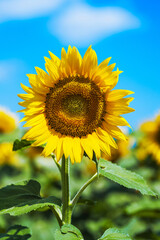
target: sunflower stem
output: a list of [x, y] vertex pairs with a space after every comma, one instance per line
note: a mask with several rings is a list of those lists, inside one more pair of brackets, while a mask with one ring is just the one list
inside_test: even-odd
[[61, 173], [61, 165], [56, 161], [55, 156], [51, 154], [51, 156], [55, 163], [60, 173]]
[[68, 158], [65, 159], [65, 157], [63, 154], [62, 159], [61, 175], [62, 183], [62, 224], [70, 224], [71, 222], [71, 220], [72, 210], [70, 202], [70, 184], [69, 180], [70, 172], [70, 163]]
[[88, 185], [97, 179], [98, 179], [99, 176], [98, 173], [96, 173], [83, 185], [74, 197], [71, 202], [72, 208], [72, 212], [79, 198], [82, 193], [87, 187]]
[[60, 227], [62, 226], [62, 221], [61, 217], [58, 212], [53, 208], [55, 207], [50, 206], [50, 208], [55, 216], [57, 220]]

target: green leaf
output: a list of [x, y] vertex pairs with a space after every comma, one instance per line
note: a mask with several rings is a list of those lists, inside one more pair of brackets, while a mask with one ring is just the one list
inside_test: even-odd
[[13, 151], [16, 151], [21, 149], [25, 147], [29, 147], [33, 142], [34, 141], [29, 141], [24, 139], [22, 140], [16, 139], [13, 144]]
[[126, 240], [132, 240], [128, 234], [124, 233], [120, 230], [115, 228], [111, 228], [107, 230], [106, 230], [102, 236], [97, 240], [123, 240], [121, 239]]
[[55, 239], [58, 240], [83, 240], [83, 237], [80, 231], [74, 226], [70, 224], [66, 224], [62, 226], [60, 230], [58, 229], [56, 230], [55, 235]]
[[106, 160], [102, 159], [100, 159], [99, 162], [99, 174], [106, 177], [115, 182], [116, 182], [125, 187], [137, 190], [141, 192], [143, 194], [149, 195], [156, 196], [156, 195], [148, 186], [143, 178], [139, 175], [133, 172], [127, 170], [121, 167]]
[[30, 238], [31, 237], [30, 230], [26, 227], [19, 225], [14, 225], [7, 229], [7, 232], [5, 233], [0, 234], [0, 239], [3, 240], [26, 240]]
[[144, 199], [140, 200], [142, 201], [132, 203], [131, 205], [127, 206], [126, 211], [129, 214], [137, 214], [137, 213], [145, 211], [147, 214], [147, 211], [154, 211], [158, 212], [159, 211], [160, 213], [160, 200]]
[[52, 196], [47, 198], [42, 198], [40, 195], [40, 190], [41, 186], [40, 185], [37, 181], [31, 180], [25, 185], [10, 185], [1, 189], [0, 190], [0, 215], [5, 214], [9, 214], [13, 216], [24, 214], [34, 210], [34, 211], [45, 207], [53, 207], [59, 215], [61, 218], [60, 201], [60, 200]]

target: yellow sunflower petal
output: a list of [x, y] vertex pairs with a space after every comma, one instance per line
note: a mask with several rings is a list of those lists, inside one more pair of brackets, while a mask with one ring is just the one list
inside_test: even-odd
[[35, 142], [31, 144], [33, 145], [31, 146], [38, 146], [43, 144], [47, 142], [47, 141], [51, 136], [50, 132], [48, 131], [47, 130], [44, 134], [37, 137]]
[[69, 45], [68, 50], [68, 51], [66, 55], [66, 60], [70, 68], [70, 73], [71, 77], [72, 75], [74, 76], [81, 73], [81, 68], [82, 58], [78, 51], [75, 47], [71, 48]]
[[42, 155], [44, 155], [46, 157], [50, 155], [56, 148], [59, 142], [59, 139], [57, 135], [53, 136], [51, 136], [48, 140], [48, 141], [42, 153]]
[[45, 58], [46, 63], [45, 66], [47, 71], [51, 77], [52, 81], [53, 84], [57, 82], [59, 80], [60, 76], [58, 68], [56, 64], [50, 59], [46, 57]]
[[71, 137], [67, 137], [69, 136], [63, 138], [63, 150], [65, 157], [66, 158], [67, 158], [71, 155], [73, 154], [71, 154], [72, 150], [72, 144], [73, 138]]
[[114, 105], [110, 106], [109, 103], [106, 108], [106, 110], [109, 114], [117, 116], [128, 113], [135, 111], [136, 110], [132, 108], [127, 106], [120, 106], [122, 105], [116, 106], [112, 106]]
[[90, 78], [90, 76], [94, 71], [94, 70], [97, 66], [98, 62], [96, 53], [91, 47], [91, 45], [87, 50], [82, 60], [82, 64], [81, 68], [82, 69], [81, 71], [83, 72], [81, 72], [83, 76], [87, 77], [89, 76]]
[[35, 74], [27, 74], [28, 79], [29, 77], [29, 82], [32, 87], [33, 91], [39, 94], [40, 95], [45, 95], [48, 91], [49, 90], [48, 87], [43, 84], [39, 76]]
[[101, 155], [99, 144], [99, 140], [95, 132], [93, 133], [88, 135], [88, 139], [92, 147], [94, 152], [95, 152], [97, 158], [99, 159]]
[[107, 101], [115, 101], [120, 99], [126, 96], [134, 93], [134, 92], [127, 90], [113, 90], [109, 92], [107, 96]]
[[21, 83], [21, 86], [24, 91], [30, 94], [33, 94], [33, 90], [29, 87], [28, 87]]
[[73, 145], [73, 154], [76, 162], [79, 163], [80, 163], [82, 158], [81, 159], [82, 154], [82, 150], [81, 143], [79, 138], [74, 138]]
[[27, 120], [27, 123], [24, 124], [24, 127], [29, 127], [34, 126], [46, 120], [45, 119], [45, 118], [43, 114], [38, 114], [40, 115], [36, 115], [29, 118], [31, 119], [27, 118], [29, 119], [24, 120], [26, 119], [22, 120], [25, 121]]
[[56, 157], [58, 162], [62, 157], [63, 153], [63, 138], [61, 137], [59, 137], [58, 143], [56, 148], [55, 151]]
[[93, 150], [91, 146], [90, 145], [89, 140], [88, 142], [88, 137], [82, 137], [80, 141], [83, 148], [86, 153], [91, 160], [93, 157]]
[[118, 147], [116, 143], [112, 137], [112, 136], [109, 135], [108, 132], [104, 131], [103, 129], [99, 127], [99, 128], [96, 129], [96, 132], [99, 138], [103, 141], [115, 148], [119, 148]]
[[121, 126], [126, 126], [130, 127], [129, 123], [122, 117], [120, 116], [113, 116], [115, 115], [106, 114], [104, 117], [104, 118], [106, 122], [107, 123], [112, 125]]
[[102, 141], [102, 140], [99, 141], [99, 145], [100, 147], [102, 152], [108, 156], [108, 160], [109, 158], [110, 155], [111, 157], [111, 149], [109, 145], [110, 144], [106, 144], [108, 143]]
[[57, 66], [59, 66], [61, 61], [58, 57], [51, 52], [49, 50], [49, 54], [52, 60], [56, 65], [57, 63]]
[[120, 129], [116, 126], [111, 125], [104, 122], [103, 123], [102, 125], [104, 130], [106, 131], [112, 136], [117, 139], [123, 140], [126, 141], [127, 139]]

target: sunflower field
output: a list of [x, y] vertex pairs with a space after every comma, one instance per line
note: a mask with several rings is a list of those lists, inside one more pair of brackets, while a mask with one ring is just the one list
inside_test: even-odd
[[[61, 60], [50, 52], [51, 59], [46, 58], [46, 67], [48, 74], [40, 68], [36, 68], [37, 74], [28, 74], [31, 87], [20, 84], [26, 93], [17, 95], [25, 101], [18, 103], [23, 106], [24, 118], [20, 121], [25, 121], [24, 128], [18, 126], [16, 114], [8, 112], [2, 107], [0, 111], [0, 178], [1, 182], [0, 197], [0, 239], [7, 239], [66, 239], [149, 239], [160, 239], [160, 223], [159, 219], [160, 203], [158, 196], [160, 192], [159, 183], [160, 165], [160, 114], [154, 119], [145, 122], [135, 131], [129, 130], [130, 125], [121, 115], [135, 110], [128, 105], [134, 98], [125, 96], [134, 92], [126, 90], [113, 90], [118, 81], [119, 70], [114, 71], [115, 64], [109, 65], [110, 57], [98, 65], [95, 51], [90, 46], [82, 59], [77, 49], [69, 46], [67, 52], [62, 48]], [[128, 133], [124, 135], [122, 127], [128, 126]]]
[[160, 111], [159, 92], [160, 86], [158, 70], [159, 66], [160, 3], [156, 1], [94, 0], [0, 0], [0, 180], [0, 240], [156, 240], [160, 240]]

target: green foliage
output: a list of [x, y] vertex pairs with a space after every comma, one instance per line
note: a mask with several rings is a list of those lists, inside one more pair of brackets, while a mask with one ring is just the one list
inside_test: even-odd
[[13, 216], [24, 214], [34, 210], [34, 211], [41, 208], [48, 207], [52, 207], [60, 214], [61, 213], [59, 205], [60, 205], [60, 200], [54, 197], [42, 198], [40, 195], [40, 190], [41, 186], [40, 185], [37, 181], [31, 180], [24, 185], [10, 185], [1, 189], [0, 190], [0, 216], [1, 214], [5, 214], [7, 213]]
[[16, 151], [26, 147], [29, 147], [33, 142], [34, 141], [29, 141], [24, 139], [22, 140], [16, 139], [13, 144], [13, 151]]
[[0, 143], [9, 142], [13, 142], [18, 136], [19, 138], [23, 135], [23, 131], [19, 129], [16, 129], [10, 133], [0, 134]]
[[107, 230], [104, 232], [104, 234], [97, 240], [123, 240], [121, 239], [126, 240], [132, 240], [129, 236], [128, 234], [124, 233], [120, 230], [115, 228], [111, 228]]
[[30, 238], [31, 237], [30, 230], [26, 227], [19, 225], [14, 225], [7, 229], [7, 232], [5, 233], [0, 234], [0, 239], [3, 240], [26, 240]]
[[143, 194], [154, 196], [156, 196], [156, 195], [147, 185], [144, 179], [139, 175], [133, 172], [127, 170], [117, 165], [103, 159], [100, 159], [99, 162], [99, 174], [108, 178], [113, 181], [118, 183], [124, 186], [125, 187], [137, 190], [141, 192]]
[[55, 239], [58, 240], [83, 240], [83, 237], [80, 231], [74, 226], [70, 224], [66, 224], [62, 226], [60, 230], [57, 229], [55, 233]]
[[156, 211], [160, 213], [160, 200], [150, 199], [144, 199], [140, 200], [141, 201], [131, 203], [128, 207], [127, 205], [126, 212], [129, 214], [136, 214], [141, 212]]

